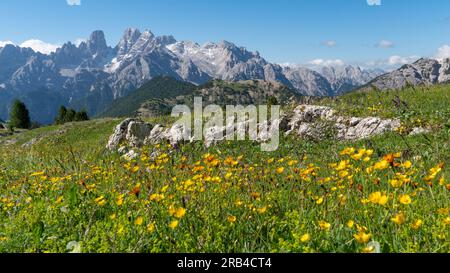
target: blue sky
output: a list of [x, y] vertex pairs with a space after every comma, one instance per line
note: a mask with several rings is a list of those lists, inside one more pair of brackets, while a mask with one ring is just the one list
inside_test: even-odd
[[115, 46], [126, 27], [132, 26], [142, 30], [149, 29], [157, 35], [171, 34], [178, 40], [190, 40], [202, 43], [209, 41], [228, 40], [252, 50], [257, 50], [270, 62], [306, 64], [312, 62], [316, 64], [344, 62], [366, 66], [378, 66], [399, 65], [421, 56], [433, 57], [450, 55], [450, 1], [445, 0], [267, 0], [92, 0], [0, 0], [0, 41], [11, 41], [17, 45], [31, 39], [37, 39], [53, 45], [59, 45], [65, 42], [85, 38], [94, 30], [99, 29], [104, 30], [109, 44]]

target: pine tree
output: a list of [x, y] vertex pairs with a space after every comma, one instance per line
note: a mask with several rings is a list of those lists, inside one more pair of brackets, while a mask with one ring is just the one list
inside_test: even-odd
[[59, 110], [56, 118], [55, 121], [56, 124], [60, 124], [59, 125], [64, 123], [66, 118], [67, 112], [67, 108], [65, 106], [61, 106]]
[[75, 115], [74, 121], [80, 122], [81, 121], [85, 121], [89, 120], [89, 119], [88, 115], [86, 111], [79, 111], [81, 112], [77, 112]]
[[73, 122], [75, 118], [76, 112], [74, 109], [68, 109], [64, 120], [66, 122]]
[[10, 126], [15, 128], [26, 129], [30, 128], [31, 123], [28, 109], [24, 103], [16, 99], [13, 103], [10, 113], [10, 123], [9, 121]]

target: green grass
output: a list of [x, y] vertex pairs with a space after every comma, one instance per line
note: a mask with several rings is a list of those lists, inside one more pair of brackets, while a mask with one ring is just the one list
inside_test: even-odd
[[[259, 145], [251, 142], [225, 142], [207, 149], [200, 143], [184, 145], [176, 153], [164, 145], [143, 148], [137, 160], [129, 162], [104, 148], [108, 139], [119, 119], [105, 119], [41, 128], [5, 138], [17, 138], [17, 144], [0, 146], [0, 252], [67, 252], [68, 243], [74, 241], [79, 243], [83, 252], [362, 252], [370, 250], [364, 240], [358, 242], [354, 235], [362, 233], [371, 235], [370, 241], [379, 242], [382, 252], [450, 252], [450, 204], [449, 197], [450, 131], [447, 125], [449, 107], [448, 86], [439, 86], [429, 91], [428, 96], [420, 90], [391, 91], [379, 96], [375, 94], [350, 94], [337, 99], [320, 100], [321, 104], [334, 106], [342, 115], [373, 115], [400, 119], [407, 125], [412, 120], [420, 119], [434, 130], [426, 135], [409, 136], [395, 132], [370, 139], [353, 142], [340, 142], [329, 140], [315, 142], [282, 137], [279, 150], [271, 153], [261, 152]], [[411, 169], [397, 166], [367, 173], [367, 168], [372, 167], [386, 155], [399, 152], [396, 163], [412, 162]], [[374, 151], [368, 161], [356, 160], [339, 153], [348, 147], [363, 148]], [[390, 106], [391, 99], [397, 94], [415, 111], [409, 116]], [[384, 206], [366, 201], [374, 191], [385, 194], [389, 199]], [[397, 189], [389, 183], [398, 173], [404, 174], [411, 180]], [[443, 163], [444, 168], [431, 179], [426, 179], [430, 174], [430, 169]], [[401, 213], [406, 217], [400, 226], [390, 220]], [[154, 123], [170, 123], [172, 118], [163, 117], [147, 121]], [[412, 200], [411, 204], [405, 205], [399, 202], [400, 195], [408, 195]], [[27, 148], [21, 146], [34, 138], [42, 138], [34, 146]], [[350, 160], [342, 170], [330, 164]], [[374, 112], [367, 108], [376, 105], [381, 101], [381, 110]], [[418, 229], [412, 227], [418, 219], [424, 222]], [[152, 160], [148, 156], [158, 150], [159, 156]], [[354, 221], [354, 227], [347, 226], [349, 221]], [[175, 229], [169, 226], [177, 222]]]
[[325, 105], [331, 106], [340, 112], [347, 115], [358, 116], [378, 116], [384, 118], [400, 118], [405, 125], [409, 127], [415, 126], [430, 127], [435, 129], [439, 129], [445, 126], [450, 126], [450, 85], [439, 85], [432, 87], [412, 87], [399, 90], [390, 90], [373, 92], [365, 92], [363, 91], [350, 93], [340, 97], [319, 99], [318, 103]]

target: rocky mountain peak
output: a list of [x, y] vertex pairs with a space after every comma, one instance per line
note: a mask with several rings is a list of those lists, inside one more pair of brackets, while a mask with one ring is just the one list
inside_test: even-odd
[[223, 41], [220, 41], [217, 45], [220, 47], [230, 49], [234, 49], [238, 47], [233, 43], [225, 40], [221, 40]]
[[89, 38], [87, 42], [87, 47], [91, 54], [101, 54], [105, 52], [108, 48], [105, 37], [104, 32], [100, 30], [97, 30], [92, 33]]
[[118, 55], [122, 55], [127, 54], [140, 37], [141, 33], [138, 29], [134, 28], [127, 28], [124, 33], [122, 38], [118, 44], [116, 48], [118, 52]]
[[446, 83], [450, 82], [450, 64], [432, 59], [422, 58], [411, 64], [407, 64], [396, 70], [376, 78], [368, 84], [369, 87], [374, 86], [379, 89], [383, 90], [388, 89], [399, 89], [409, 85], [417, 86], [418, 85], [431, 85], [441, 83]]
[[176, 39], [171, 35], [162, 35], [164, 36], [159, 36], [155, 38], [155, 43], [159, 46], [164, 46], [164, 47], [169, 45], [177, 43]]

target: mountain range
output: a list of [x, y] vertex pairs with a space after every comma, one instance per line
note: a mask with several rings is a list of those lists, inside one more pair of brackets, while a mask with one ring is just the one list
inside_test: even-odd
[[7, 119], [11, 102], [15, 97], [23, 100], [29, 108], [32, 119], [42, 123], [51, 123], [60, 105], [64, 105], [78, 109], [85, 109], [92, 116], [103, 112], [115, 100], [125, 96], [137, 89], [153, 78], [162, 75], [197, 85], [202, 85], [214, 79], [229, 81], [261, 80], [280, 83], [302, 95], [317, 96], [333, 96], [345, 93], [367, 83], [385, 72], [378, 70], [365, 70], [355, 66], [325, 67], [319, 72], [304, 67], [294, 66], [284, 66], [268, 62], [257, 52], [253, 52], [226, 41], [201, 45], [188, 41], [178, 41], [172, 36], [156, 36], [149, 30], [142, 32], [134, 28], [128, 28], [115, 48], [108, 46], [103, 31], [94, 31], [87, 40], [78, 45], [68, 42], [49, 55], [36, 52], [31, 49], [8, 44], [0, 49], [0, 118]]

